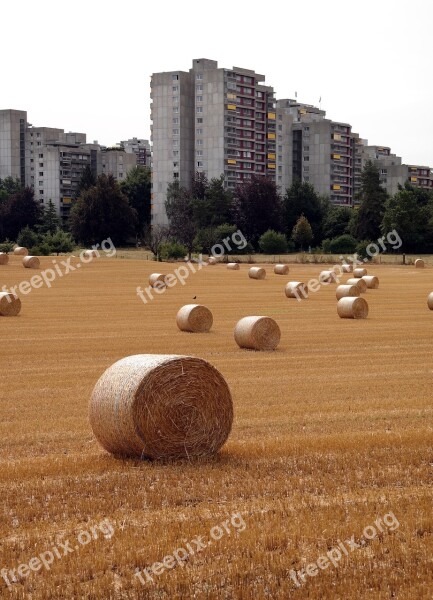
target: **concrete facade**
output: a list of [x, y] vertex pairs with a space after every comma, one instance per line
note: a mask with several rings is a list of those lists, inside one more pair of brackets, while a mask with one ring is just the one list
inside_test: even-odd
[[8, 110], [0, 110], [0, 179], [8, 177], [18, 178], [24, 186], [26, 180], [25, 157], [25, 142], [27, 123], [27, 112], [25, 111], [6, 109]]
[[119, 146], [127, 153], [131, 154], [131, 153], [135, 154], [137, 160], [136, 164], [142, 166], [151, 166], [151, 152], [150, 143], [148, 140], [136, 138], [130, 138], [132, 139], [121, 141]]
[[128, 153], [122, 149], [107, 149], [109, 148], [101, 150], [100, 164], [101, 163], [100, 172], [98, 169], [98, 174], [110, 174], [114, 176], [114, 178], [120, 181], [124, 180], [129, 170], [133, 168], [137, 165], [137, 158], [135, 153]]

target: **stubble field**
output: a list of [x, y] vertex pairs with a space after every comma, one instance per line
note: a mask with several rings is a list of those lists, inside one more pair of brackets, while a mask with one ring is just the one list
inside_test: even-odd
[[[319, 265], [291, 265], [289, 276], [276, 276], [268, 264], [266, 281], [249, 280], [245, 264], [240, 271], [227, 271], [224, 265], [208, 266], [145, 305], [136, 295], [136, 286], [146, 287], [149, 273], [162, 269], [170, 273], [179, 265], [105, 258], [96, 260], [21, 298], [24, 305], [19, 318], [0, 317], [1, 348], [0, 425], [0, 569], [13, 570], [69, 540], [73, 551], [55, 556], [51, 564], [8, 583], [0, 577], [0, 597], [15, 599], [241, 599], [340, 599], [431, 598], [433, 594], [433, 527], [432, 504], [433, 463], [432, 398], [433, 366], [433, 312], [427, 309], [426, 297], [433, 288], [433, 269], [375, 265], [367, 268], [380, 279], [380, 287], [365, 294], [371, 312], [367, 320], [342, 320], [336, 314], [335, 285], [326, 286], [302, 303], [284, 297], [284, 284], [290, 280], [306, 280], [319, 275]], [[195, 355], [209, 361], [225, 376], [234, 397], [235, 421], [229, 441], [217, 457], [208, 461], [169, 463], [115, 460], [95, 440], [88, 422], [88, 403], [94, 384], [106, 368], [124, 356], [148, 353]], [[277, 352], [259, 353], [238, 349], [233, 339], [234, 324], [245, 315], [267, 315], [278, 320], [283, 336]], [[174, 321], [178, 308], [193, 301], [207, 305], [214, 314], [214, 326], [210, 334], [181, 334]], [[213, 542], [175, 565], [140, 581], [135, 570], [148, 568], [199, 537]], [[11, 257], [10, 265], [0, 268], [0, 285], [13, 286], [39, 272], [22, 269], [20, 257]], [[107, 519], [114, 533], [77, 545], [78, 536]], [[246, 527], [230, 526], [217, 541], [209, 532], [238, 512]], [[335, 560], [298, 580], [292, 575], [331, 552]], [[50, 258], [41, 258], [41, 269], [53, 266]], [[373, 526], [378, 534], [371, 539], [364, 533]], [[337, 561], [336, 547], [346, 548]]]

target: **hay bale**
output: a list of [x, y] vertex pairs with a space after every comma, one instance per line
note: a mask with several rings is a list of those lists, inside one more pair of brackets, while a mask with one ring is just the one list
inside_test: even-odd
[[414, 264], [416, 268], [424, 268], [425, 266], [424, 260], [420, 259], [416, 259]]
[[274, 274], [283, 275], [285, 275], [289, 273], [289, 266], [286, 264], [276, 264], [274, 267]]
[[22, 263], [25, 268], [38, 269], [40, 266], [40, 261], [38, 257], [34, 256], [27, 256], [22, 259]]
[[208, 263], [210, 265], [214, 265], [218, 263], [216, 262], [219, 262], [217, 258], [212, 256], [210, 258], [209, 256]]
[[295, 281], [291, 281], [286, 284], [285, 289], [285, 293], [286, 297], [291, 298], [308, 298], [308, 287], [306, 283]]
[[335, 283], [337, 279], [335, 272], [331, 270], [325, 270], [320, 273], [319, 277], [319, 281], [323, 284]]
[[431, 310], [433, 310], [433, 292], [431, 292], [428, 297], [427, 301], [428, 307]]
[[264, 268], [260, 267], [251, 267], [249, 270], [249, 277], [253, 279], [263, 280], [266, 276], [266, 272]]
[[338, 301], [337, 306], [337, 312], [340, 318], [344, 318], [363, 319], [367, 318], [368, 314], [368, 305], [365, 299], [360, 297], [343, 297]]
[[160, 289], [166, 287], [165, 275], [160, 273], [152, 273], [149, 277], [149, 285], [152, 287], [157, 287]]
[[361, 278], [367, 275], [367, 270], [364, 268], [357, 268], [353, 270], [353, 278]]
[[0, 316], [16, 316], [20, 313], [21, 307], [21, 302], [17, 295], [7, 292], [0, 292]]
[[339, 285], [336, 289], [336, 296], [337, 300], [339, 300], [344, 297], [357, 297], [360, 295], [360, 291], [358, 286], [356, 285]]
[[272, 318], [264, 316], [249, 316], [241, 319], [235, 326], [234, 335], [235, 340], [239, 347], [248, 349], [266, 351], [275, 350], [279, 343], [281, 336], [280, 329], [278, 325]]
[[379, 281], [378, 277], [374, 276], [370, 276], [366, 275], [361, 278], [366, 282], [368, 290], [369, 289], [377, 289], [379, 286]]
[[83, 252], [83, 256], [87, 257], [91, 257], [94, 258], [98, 257], [98, 254], [96, 250], [86, 250]]
[[208, 332], [211, 328], [213, 323], [213, 316], [210, 310], [205, 306], [198, 304], [189, 304], [184, 306], [178, 311], [176, 319], [177, 325], [181, 331], [196, 333]]
[[29, 253], [28, 249], [24, 247], [17, 246], [13, 251], [14, 255], [23, 256], [27, 256]]
[[107, 451], [116, 455], [156, 459], [189, 459], [214, 455], [228, 439], [233, 421], [233, 407], [230, 389], [220, 372], [203, 359], [187, 356], [165, 355], [135, 355], [121, 359], [106, 370], [97, 382], [92, 394], [90, 405], [90, 423], [97, 440]]
[[7, 265], [9, 261], [9, 255], [3, 252], [0, 252], [0, 265]]
[[227, 269], [232, 270], [239, 270], [240, 268], [240, 267], [239, 263], [228, 263], [227, 265]]
[[359, 289], [360, 293], [365, 293], [367, 290], [367, 285], [366, 281], [362, 278], [350, 278], [346, 281], [346, 285], [356, 285]]
[[352, 273], [353, 269], [353, 265], [347, 264], [342, 264], [342, 272], [345, 273]]

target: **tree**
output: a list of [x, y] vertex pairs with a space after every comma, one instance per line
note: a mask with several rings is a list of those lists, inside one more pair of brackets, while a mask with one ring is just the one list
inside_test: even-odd
[[16, 239], [19, 233], [24, 227], [28, 226], [32, 228], [38, 223], [41, 212], [40, 205], [34, 200], [34, 191], [30, 188], [23, 188], [8, 197], [0, 207], [0, 222], [2, 226], [2, 236], [12, 239]]
[[18, 192], [23, 188], [21, 181], [17, 178], [15, 179], [9, 176], [2, 180], [0, 177], [0, 205], [4, 203], [9, 197]]
[[329, 207], [329, 201], [320, 198], [313, 186], [309, 183], [296, 180], [286, 191], [283, 202], [284, 206], [285, 229], [287, 236], [291, 235], [296, 224], [300, 216], [303, 214], [311, 226], [316, 244], [320, 244], [323, 238], [322, 225], [323, 219]]
[[272, 179], [253, 176], [251, 180], [247, 180], [241, 184], [237, 186], [234, 196], [231, 222], [235, 222], [249, 242], [256, 245], [261, 235], [268, 230], [282, 231], [283, 227], [283, 215], [281, 198], [275, 183]]
[[279, 254], [283, 253], [287, 251], [287, 240], [284, 234], [276, 232], [272, 230], [269, 230], [260, 237], [259, 242], [259, 246], [262, 252], [266, 254]]
[[38, 232], [42, 234], [49, 233], [55, 233], [58, 228], [60, 227], [61, 223], [54, 204], [50, 198], [47, 207], [43, 207], [41, 216], [40, 223], [37, 227]]
[[324, 217], [323, 224], [323, 236], [326, 238], [335, 238], [349, 233], [350, 222], [353, 212], [352, 208], [330, 205]]
[[419, 204], [416, 192], [412, 189], [405, 188], [399, 190], [395, 195], [387, 200], [385, 204], [385, 209], [381, 226], [382, 235], [386, 235], [391, 231], [395, 229], [398, 233], [403, 243], [402, 247], [404, 251], [426, 251], [426, 243], [431, 242], [431, 228], [429, 224], [430, 212], [428, 205]]
[[146, 245], [152, 252], [155, 256], [157, 260], [160, 260], [160, 249], [163, 243], [168, 239], [168, 235], [169, 231], [167, 226], [160, 225], [156, 225], [152, 226], [148, 225], [145, 229], [144, 236], [144, 241]]
[[369, 160], [366, 164], [361, 175], [361, 188], [358, 197], [360, 204], [357, 213], [357, 218], [355, 236], [358, 240], [369, 239], [378, 239], [382, 233], [380, 228], [384, 214], [387, 195], [387, 191], [380, 185], [380, 174], [378, 168]]
[[30, 227], [26, 226], [19, 233], [17, 237], [17, 243], [19, 246], [23, 246], [27, 248], [31, 248], [37, 245], [40, 241], [40, 237], [37, 232], [31, 229]]
[[121, 191], [120, 187], [112, 175], [103, 174], [97, 178], [96, 185], [83, 192], [71, 210], [70, 217], [70, 224], [72, 235], [79, 241], [87, 245], [110, 238], [116, 246], [124, 243], [135, 233], [137, 221], [136, 211], [130, 206], [127, 198]]
[[129, 203], [137, 212], [137, 228], [136, 232], [138, 236], [142, 236], [146, 225], [150, 223], [151, 217], [151, 171], [149, 167], [139, 165], [128, 171], [126, 178], [120, 184], [122, 192], [128, 197]]
[[78, 185], [77, 192], [77, 198], [85, 191], [96, 185], [96, 179], [94, 174], [90, 166], [91, 165], [86, 165]]
[[330, 252], [334, 254], [352, 254], [356, 251], [357, 245], [357, 241], [351, 235], [347, 234], [343, 234], [329, 241], [328, 247]]
[[72, 251], [75, 247], [75, 243], [70, 233], [65, 232], [59, 227], [54, 233], [48, 232], [42, 236], [42, 244], [46, 245], [50, 248], [50, 252], [56, 253], [58, 256], [60, 252], [61, 253], [67, 253]]
[[302, 252], [303, 247], [312, 242], [313, 236], [313, 232], [310, 224], [307, 218], [302, 214], [298, 219], [293, 229], [292, 234], [292, 239], [296, 246], [300, 247]]
[[170, 237], [187, 247], [189, 259], [191, 257], [194, 246], [194, 240], [196, 236], [197, 230], [193, 217], [193, 204], [191, 194], [185, 187], [181, 186], [177, 180], [169, 184], [167, 191], [167, 198], [165, 203], [167, 216], [170, 224], [169, 227]]

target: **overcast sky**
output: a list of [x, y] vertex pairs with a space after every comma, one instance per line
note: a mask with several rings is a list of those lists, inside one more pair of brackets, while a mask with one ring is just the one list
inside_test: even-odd
[[76, 0], [66, 3], [50, 0], [3, 1], [0, 7], [0, 107], [27, 110], [29, 123], [39, 126], [49, 126], [87, 133], [87, 139], [109, 145], [132, 136], [149, 138], [150, 76], [152, 72], [190, 69], [193, 57], [218, 60], [220, 67], [245, 67], [266, 75], [266, 84], [274, 86], [278, 98], [293, 98], [296, 90], [299, 101], [317, 105], [320, 98], [329, 118], [350, 123], [355, 131], [372, 144], [387, 145], [406, 162], [433, 166], [433, 100], [431, 31], [433, 12], [432, 0], [365, 0], [356, 3], [345, 0], [280, 2], [183, 0], [179, 2], [135, 0]]

